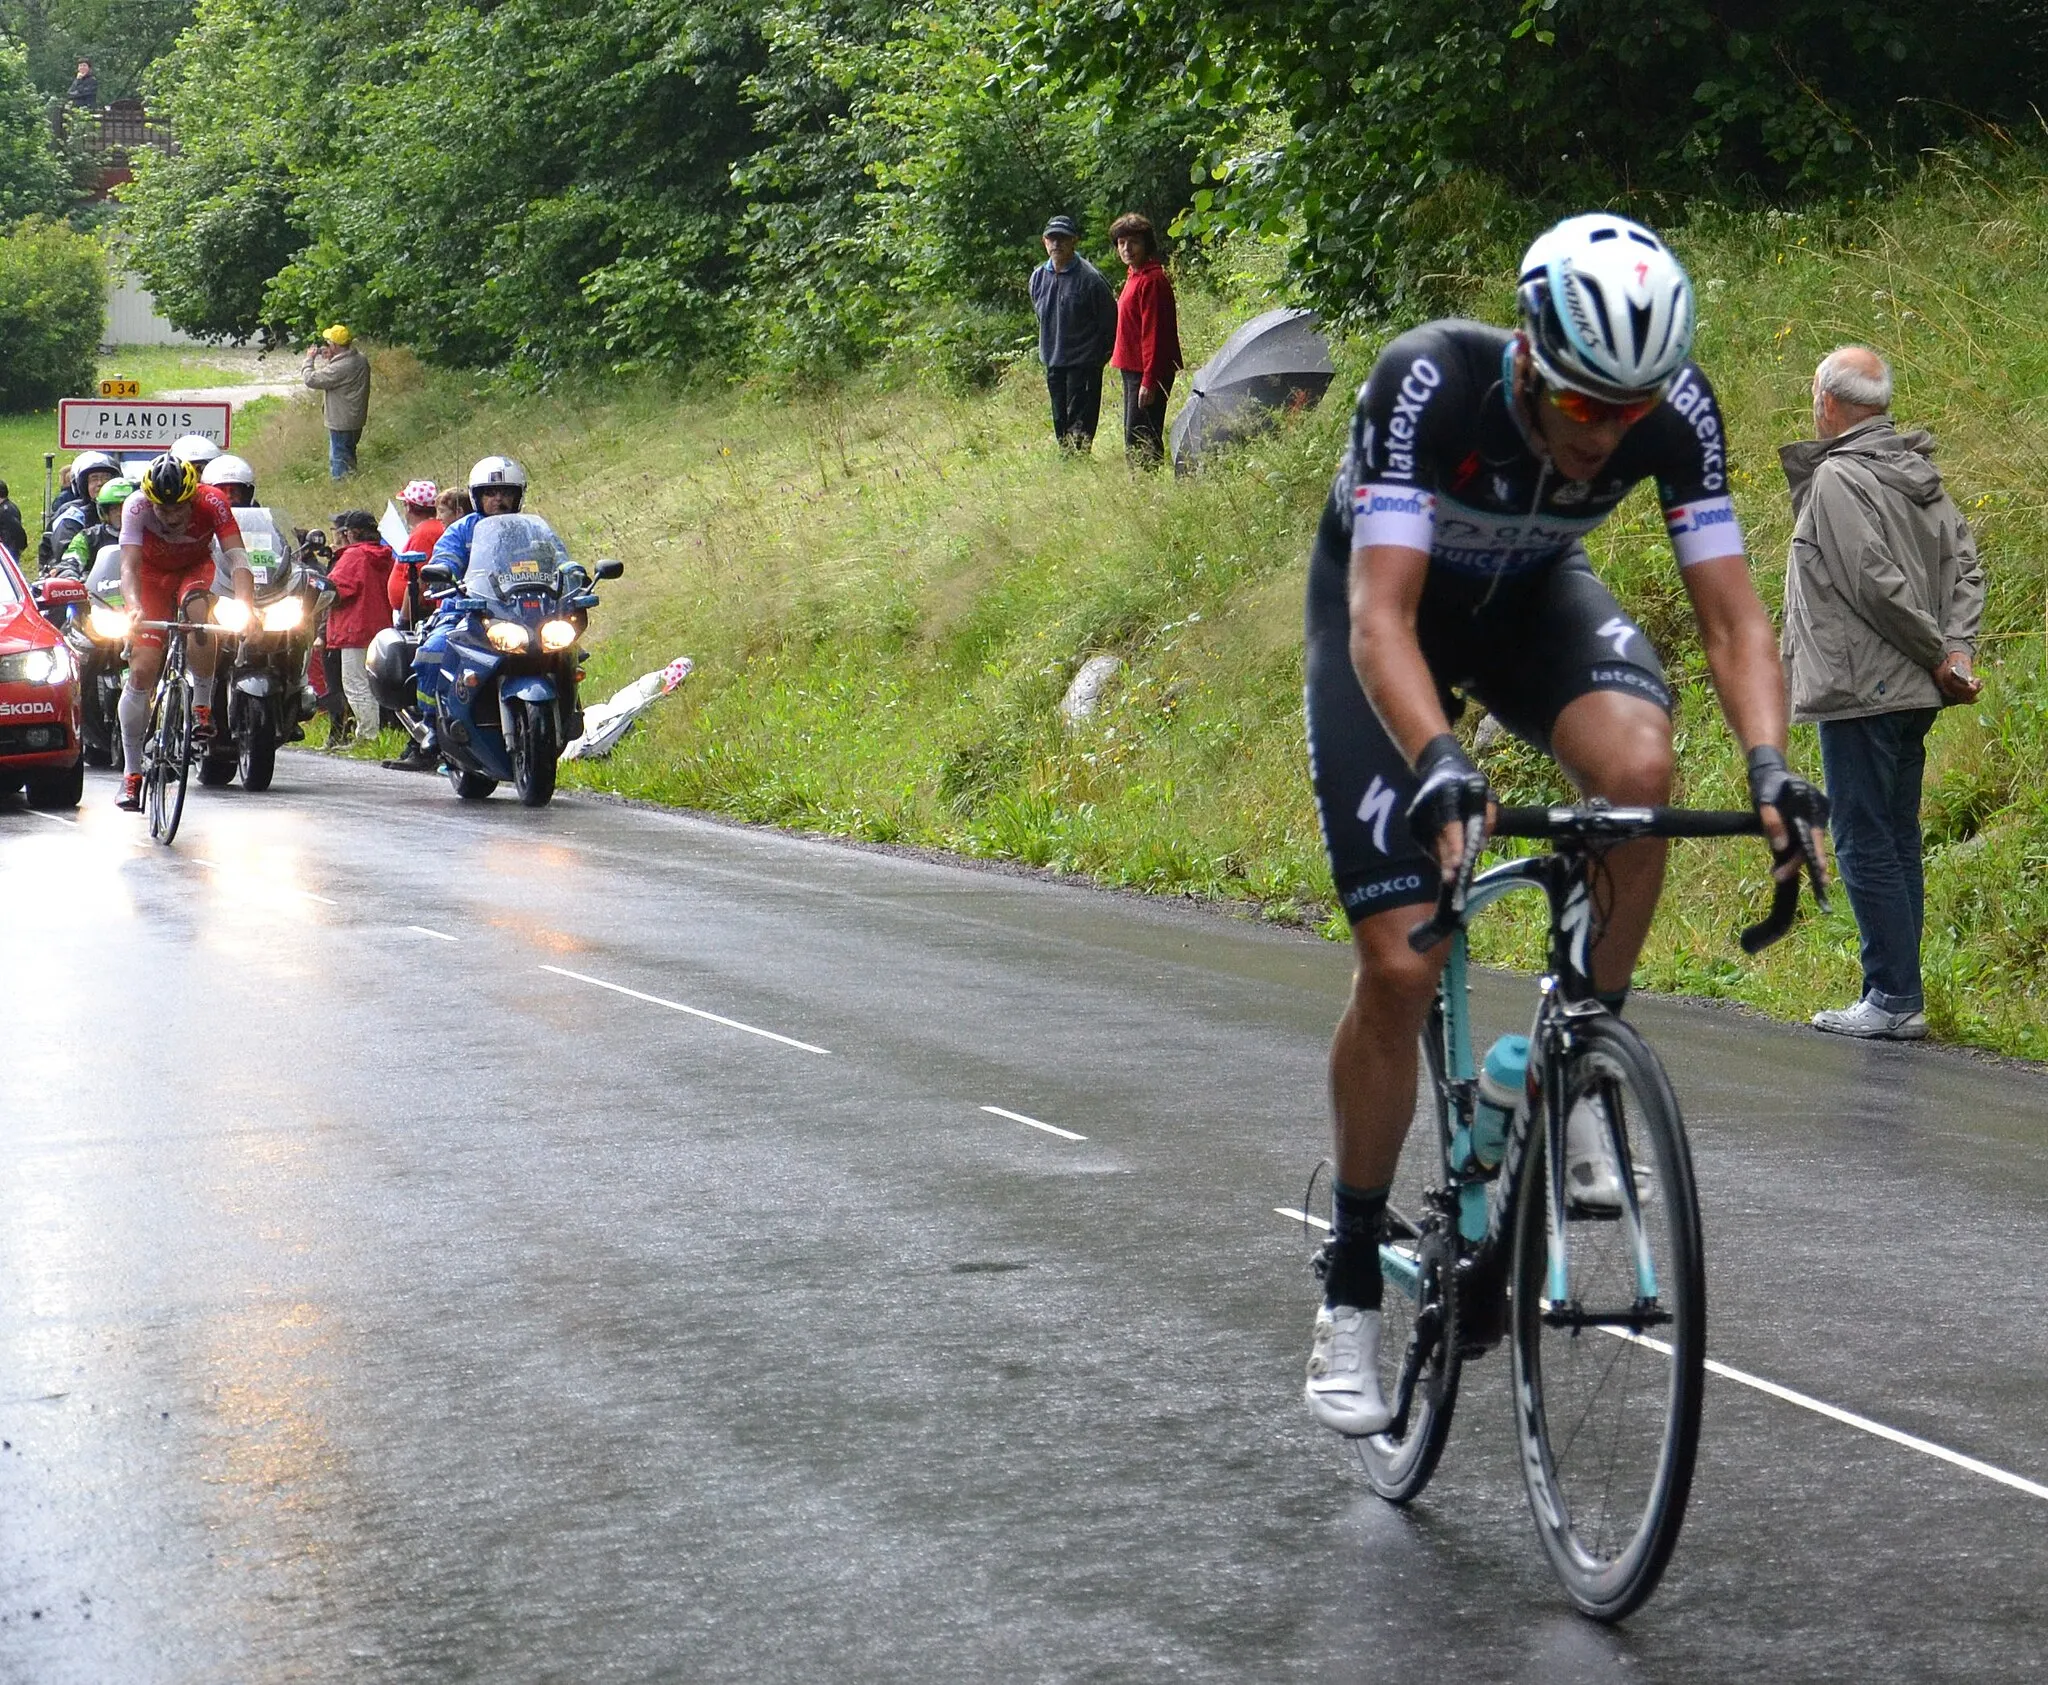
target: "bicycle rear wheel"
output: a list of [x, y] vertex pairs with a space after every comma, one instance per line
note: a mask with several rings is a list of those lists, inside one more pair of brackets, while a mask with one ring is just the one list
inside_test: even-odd
[[153, 700], [146, 750], [145, 803], [152, 839], [167, 847], [174, 839], [182, 817], [190, 772], [191, 724], [189, 690], [182, 671], [168, 671], [160, 678]]
[[1512, 1379], [1525, 1482], [1543, 1547], [1574, 1605], [1597, 1620], [1618, 1621], [1651, 1594], [1668, 1562], [1683, 1522], [1698, 1440], [1704, 1373], [1705, 1296], [1702, 1245], [1692, 1166], [1676, 1100], [1652, 1050], [1630, 1026], [1611, 1017], [1575, 1023], [1560, 1094], [1545, 1097], [1567, 1119], [1573, 1108], [1594, 1103], [1606, 1109], [1608, 1150], [1616, 1154], [1624, 1208], [1619, 1215], [1583, 1211], [1567, 1197], [1563, 1204], [1564, 1290], [1550, 1278], [1552, 1221], [1559, 1204], [1547, 1131], [1534, 1124], [1513, 1227]]
[[1387, 1432], [1352, 1441], [1361, 1467], [1377, 1493], [1394, 1503], [1407, 1503], [1425, 1489], [1449, 1436], [1460, 1371], [1452, 1228], [1434, 1197], [1442, 1184], [1442, 1030], [1437, 1009], [1425, 1033], [1421, 1116], [1412, 1123], [1390, 1196], [1386, 1237], [1381, 1248], [1383, 1286], [1380, 1387], [1396, 1415]]

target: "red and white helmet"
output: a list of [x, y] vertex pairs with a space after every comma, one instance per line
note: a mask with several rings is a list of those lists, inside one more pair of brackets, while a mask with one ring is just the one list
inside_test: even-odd
[[1659, 238], [1643, 226], [1616, 215], [1597, 213], [1568, 218], [1538, 238], [1525, 254], [1520, 269], [1518, 301], [1535, 362], [1547, 381], [1607, 400], [1626, 401], [1661, 388], [1688, 361], [1694, 330], [1693, 292], [1684, 270]]
[[425, 479], [414, 479], [406, 484], [399, 494], [399, 501], [409, 507], [431, 509], [435, 506], [439, 493], [435, 482]]

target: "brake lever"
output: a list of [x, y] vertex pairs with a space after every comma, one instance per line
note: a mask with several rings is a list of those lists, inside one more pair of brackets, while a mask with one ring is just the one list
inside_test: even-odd
[[1435, 911], [1431, 918], [1411, 929], [1408, 939], [1411, 950], [1425, 954], [1462, 928], [1469, 887], [1484, 839], [1486, 819], [1482, 813], [1464, 820], [1464, 848], [1460, 864], [1450, 881], [1441, 883]]

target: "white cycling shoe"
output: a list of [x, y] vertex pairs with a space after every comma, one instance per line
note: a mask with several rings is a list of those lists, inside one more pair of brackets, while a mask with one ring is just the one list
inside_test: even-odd
[[1315, 1319], [1312, 1351], [1308, 1362], [1305, 1398], [1313, 1418], [1322, 1425], [1344, 1435], [1354, 1437], [1383, 1432], [1391, 1420], [1391, 1412], [1381, 1392], [1377, 1367], [1382, 1315], [1378, 1310], [1364, 1311], [1348, 1306], [1321, 1306]]
[[1623, 1209], [1622, 1193], [1604, 1099], [1595, 1093], [1582, 1096], [1567, 1117], [1565, 1191], [1569, 1207], [1575, 1213], [1594, 1216], [1619, 1216]]

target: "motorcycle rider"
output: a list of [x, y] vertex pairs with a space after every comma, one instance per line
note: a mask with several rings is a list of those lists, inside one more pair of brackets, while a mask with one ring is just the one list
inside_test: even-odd
[[[123, 505], [120, 538], [123, 600], [136, 616], [127, 678], [118, 706], [125, 774], [117, 805], [128, 811], [140, 811], [144, 743], [153, 691], [163, 666], [166, 634], [140, 625], [142, 621], [169, 621], [193, 593], [212, 599], [215, 570], [213, 540], [220, 538], [235, 594], [253, 617], [255, 610], [254, 580], [240, 528], [224, 491], [202, 485], [196, 467], [168, 453], [154, 459], [142, 475], [142, 486]], [[197, 695], [209, 695], [215, 660], [212, 638], [194, 637], [190, 652]], [[210, 739], [214, 726], [211, 704], [194, 702], [194, 740]]]
[[170, 448], [170, 454], [201, 469], [221, 455], [221, 447], [205, 435], [193, 433], [179, 437]]
[[222, 453], [206, 462], [201, 475], [202, 484], [219, 487], [226, 495], [231, 506], [239, 508], [259, 506], [253, 467], [244, 459], [236, 455]]
[[97, 521], [77, 532], [69, 541], [62, 554], [53, 561], [49, 573], [83, 580], [90, 574], [95, 560], [106, 545], [119, 543], [120, 508], [137, 487], [131, 482], [119, 477], [103, 481], [96, 495]]
[[121, 477], [120, 463], [104, 452], [86, 451], [75, 458], [69, 468], [68, 490], [58, 498], [52, 512], [51, 524], [39, 548], [39, 573], [46, 575], [55, 570], [58, 559], [65, 554], [73, 539], [95, 520], [99, 493], [107, 482]]
[[[489, 516], [521, 513], [528, 480], [523, 466], [509, 456], [493, 455], [479, 460], [470, 470], [467, 480], [472, 509], [450, 524], [434, 546], [429, 561], [449, 567], [459, 582], [467, 572], [476, 524]], [[435, 771], [440, 758], [433, 742], [437, 715], [424, 689], [419, 694], [422, 723], [428, 735], [425, 744], [416, 742], [395, 760], [384, 763], [390, 770]], [[426, 623], [414, 663], [416, 669], [441, 659], [452, 617], [437, 611]]]

